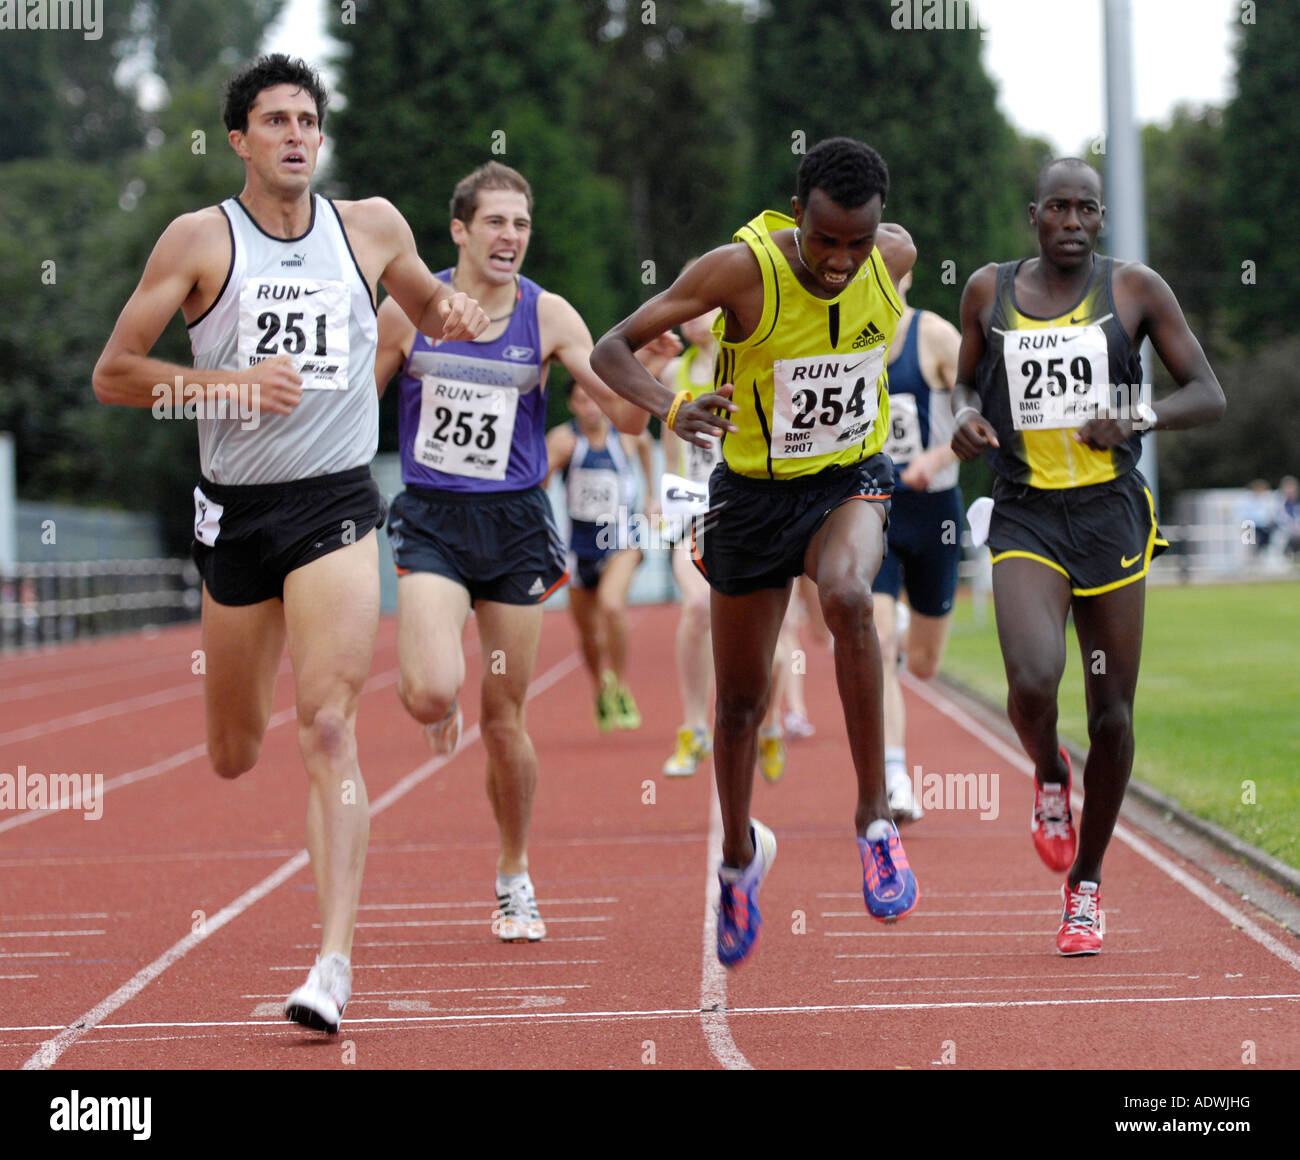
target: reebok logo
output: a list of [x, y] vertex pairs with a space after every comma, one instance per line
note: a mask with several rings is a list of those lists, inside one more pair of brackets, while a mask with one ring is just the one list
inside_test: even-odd
[[867, 326], [854, 341], [851, 349], [858, 350], [875, 345], [886, 340], [874, 323], [869, 322]]

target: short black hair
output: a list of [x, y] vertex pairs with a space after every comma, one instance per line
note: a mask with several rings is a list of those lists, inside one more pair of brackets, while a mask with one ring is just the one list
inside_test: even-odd
[[1093, 173], [1097, 179], [1099, 192], [1102, 186], [1102, 179], [1100, 174], [1089, 162], [1077, 157], [1064, 157], [1049, 161], [1040, 169], [1036, 179], [1035, 194], [1035, 204], [1042, 201], [1046, 187], [1053, 171], [1058, 167], [1062, 167], [1074, 170], [1085, 169]]
[[817, 143], [803, 158], [797, 173], [797, 196], [800, 204], [806, 207], [812, 190], [819, 188], [842, 208], [853, 209], [865, 204], [878, 193], [883, 206], [890, 186], [887, 164], [877, 151], [865, 143], [847, 137], [833, 137]]
[[223, 119], [227, 129], [247, 132], [249, 111], [262, 91], [281, 84], [289, 84], [307, 92], [315, 101], [318, 126], [323, 128], [328, 100], [328, 94], [316, 70], [300, 58], [291, 58], [281, 52], [259, 57], [230, 78], [225, 88], [223, 108]]

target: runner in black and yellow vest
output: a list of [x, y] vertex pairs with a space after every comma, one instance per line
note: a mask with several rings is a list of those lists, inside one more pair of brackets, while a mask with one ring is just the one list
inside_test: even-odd
[[[618, 393], [659, 416], [681, 438], [702, 446], [721, 435], [724, 460], [710, 477], [709, 511], [695, 523], [695, 561], [710, 582], [716, 697], [714, 762], [723, 820], [717, 955], [729, 967], [748, 956], [758, 932], [757, 890], [776, 852], [772, 832], [749, 816], [757, 730], [770, 700], [770, 662], [795, 577], [806, 571], [817, 583], [823, 612], [836, 638], [835, 664], [859, 792], [855, 816], [868, 912], [885, 922], [902, 917], [914, 907], [918, 889], [891, 818], [884, 778], [880, 652], [872, 620], [871, 582], [880, 564], [893, 475], [889, 461], [881, 452], [888, 426], [887, 349], [902, 310], [895, 287], [916, 257], [906, 230], [880, 222], [888, 189], [888, 169], [874, 149], [846, 138], [832, 138], [813, 147], [800, 164], [792, 219], [764, 212], [737, 232], [735, 243], [706, 254], [665, 290], [608, 333], [593, 350], [592, 367]], [[723, 311], [714, 328], [720, 340], [713, 392], [693, 397], [669, 391], [638, 367], [632, 353], [665, 329], [717, 307]]]
[[[1096, 954], [1102, 944], [1101, 867], [1131, 771], [1134, 748], [1132, 713], [1140, 655], [1146, 574], [1160, 541], [1151, 493], [1135, 467], [1142, 430], [1192, 427], [1218, 420], [1225, 406], [1223, 392], [1168, 285], [1145, 265], [1097, 256], [1093, 250], [1104, 215], [1100, 175], [1084, 161], [1064, 158], [1043, 168], [1029, 215], [1040, 245], [1037, 259], [986, 266], [971, 277], [962, 299], [962, 343], [954, 398], [954, 450], [965, 461], [985, 452], [995, 472], [994, 505], [989, 534], [998, 629], [1008, 680], [1008, 714], [1037, 772], [1031, 831], [1038, 854], [1054, 871], [1068, 871], [1057, 949], [1063, 955]], [[1090, 745], [1084, 775], [1088, 797], [1076, 838], [1070, 806], [1070, 762], [1057, 737], [1057, 692], [1065, 661], [1065, 622], [1072, 610], [1085, 667]], [[1148, 337], [1179, 388], [1154, 407], [1140, 400], [1139, 344]]]

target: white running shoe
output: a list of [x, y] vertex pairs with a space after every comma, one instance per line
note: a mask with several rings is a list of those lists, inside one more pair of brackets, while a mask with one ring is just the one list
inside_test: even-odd
[[916, 800], [911, 780], [904, 773], [888, 779], [887, 788], [890, 808], [895, 822], [905, 823], [920, 820], [925, 814]]
[[546, 931], [545, 925], [540, 916], [530, 878], [526, 876], [507, 891], [497, 893], [498, 905], [492, 916], [492, 930], [502, 941], [515, 943], [539, 941], [545, 937]]
[[286, 1001], [284, 1012], [287, 1019], [315, 1030], [333, 1034], [337, 1033], [343, 1012], [351, 997], [351, 978], [349, 961], [336, 951], [322, 959], [318, 957], [304, 985], [292, 992]]

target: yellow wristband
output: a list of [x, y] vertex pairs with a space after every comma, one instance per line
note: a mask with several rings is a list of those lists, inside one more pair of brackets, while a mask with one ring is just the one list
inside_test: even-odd
[[677, 393], [669, 410], [665, 419], [665, 424], [669, 430], [673, 430], [676, 416], [682, 403], [690, 398], [690, 392], [686, 391], [682, 391]]

